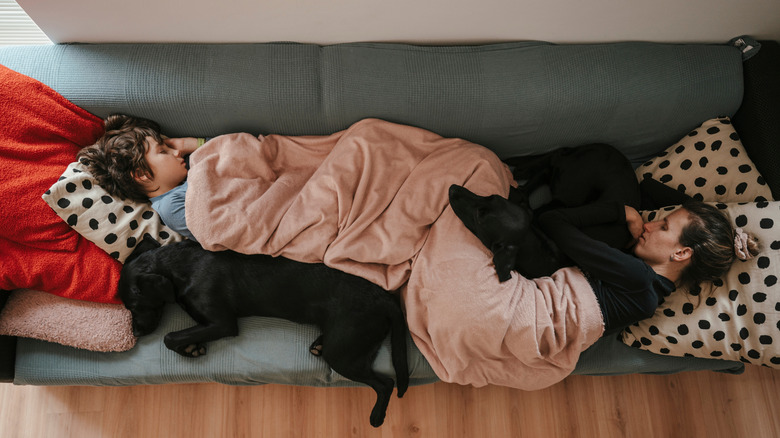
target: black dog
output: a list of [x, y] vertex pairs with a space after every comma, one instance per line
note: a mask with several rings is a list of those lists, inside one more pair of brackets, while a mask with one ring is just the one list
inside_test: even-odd
[[299, 263], [285, 258], [260, 255], [244, 255], [230, 251], [216, 252], [207, 251], [194, 241], [184, 241], [162, 247], [147, 235], [128, 259], [121, 273], [118, 290], [121, 299], [132, 315], [133, 332], [137, 337], [149, 334], [158, 327], [165, 302], [177, 302], [198, 324], [190, 328], [166, 334], [164, 341], [168, 348], [186, 357], [196, 357], [206, 353], [204, 342], [238, 334], [237, 318], [247, 316], [275, 317], [318, 326], [323, 334], [311, 345], [311, 352], [322, 357], [338, 373], [352, 380], [366, 384], [376, 391], [377, 399], [370, 416], [371, 425], [378, 428], [383, 422], [394, 384], [393, 379], [377, 375], [371, 367], [383, 340], [391, 332], [391, 354], [398, 384], [398, 397], [402, 397], [409, 385], [406, 342], [408, 331], [399, 301], [390, 294], [367, 280], [318, 264]]
[[[450, 205], [455, 213], [469, 230], [493, 253], [493, 260], [499, 280], [503, 282], [512, 277], [510, 273], [513, 269], [526, 278], [536, 278], [550, 275], [557, 270], [572, 263], [538, 227], [535, 222], [538, 212], [532, 210], [528, 201], [528, 194], [545, 183], [550, 187], [551, 201], [539, 209], [544, 210], [555, 208], [574, 207], [601, 201], [617, 201], [638, 209], [641, 199], [639, 186], [631, 164], [625, 156], [613, 147], [601, 144], [596, 144], [575, 148], [562, 148], [546, 154], [529, 157], [518, 157], [506, 160], [507, 164], [514, 165], [513, 175], [516, 180], [527, 180], [520, 189], [511, 189], [509, 199], [497, 195], [479, 196], [458, 185], [451, 186], [449, 190]], [[613, 225], [588, 227], [582, 231], [617, 248], [624, 248], [633, 240], [626, 226]]]
[[549, 275], [560, 267], [565, 264], [566, 257], [559, 251], [557, 247], [533, 222], [533, 212], [527, 204], [512, 202], [498, 195], [480, 196], [459, 185], [451, 185], [449, 189], [449, 201], [453, 210], [463, 223], [493, 254], [493, 262], [500, 282], [510, 280], [512, 269], [527, 278], [537, 278]]

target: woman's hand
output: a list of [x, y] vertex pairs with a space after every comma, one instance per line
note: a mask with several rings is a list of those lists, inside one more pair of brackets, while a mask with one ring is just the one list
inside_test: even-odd
[[164, 138], [164, 143], [168, 146], [179, 151], [182, 156], [190, 154], [195, 151], [198, 147], [198, 139], [191, 137], [185, 137], [183, 138]]
[[641, 216], [637, 210], [629, 206], [625, 206], [625, 210], [626, 222], [628, 229], [632, 236], [633, 240], [629, 246], [633, 246], [633, 245], [638, 239], [640, 237], [644, 230], [643, 226], [644, 222]]

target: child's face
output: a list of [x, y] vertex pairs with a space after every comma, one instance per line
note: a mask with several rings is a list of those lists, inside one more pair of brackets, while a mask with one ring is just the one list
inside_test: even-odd
[[158, 196], [174, 188], [183, 182], [187, 176], [187, 171], [184, 160], [181, 156], [179, 151], [171, 148], [163, 143], [158, 143], [151, 137], [147, 137], [145, 159], [154, 174], [154, 177], [146, 177], [149, 179], [145, 182], [148, 188], [150, 197]]

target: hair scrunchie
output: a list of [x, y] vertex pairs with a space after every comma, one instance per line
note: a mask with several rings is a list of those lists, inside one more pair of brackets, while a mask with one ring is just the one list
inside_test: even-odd
[[736, 228], [735, 231], [734, 245], [735, 251], [736, 256], [741, 260], [747, 260], [753, 257], [748, 247], [748, 242], [749, 238], [742, 228]]

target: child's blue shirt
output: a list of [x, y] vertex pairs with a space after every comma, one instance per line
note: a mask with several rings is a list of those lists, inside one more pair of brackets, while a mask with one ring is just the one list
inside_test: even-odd
[[160, 216], [165, 225], [189, 239], [196, 240], [186, 225], [185, 208], [185, 197], [188, 183], [186, 182], [161, 195], [151, 198], [152, 207]]

